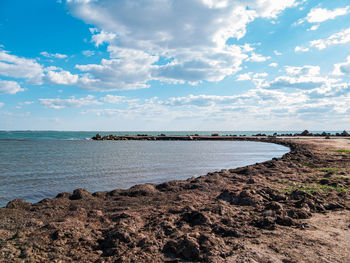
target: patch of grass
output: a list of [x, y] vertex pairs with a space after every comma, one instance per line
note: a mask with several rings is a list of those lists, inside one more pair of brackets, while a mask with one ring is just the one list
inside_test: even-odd
[[319, 168], [320, 171], [327, 172], [341, 171], [341, 169], [339, 168]]
[[350, 153], [350, 150], [340, 149], [339, 150], [335, 150], [334, 152], [343, 153]]

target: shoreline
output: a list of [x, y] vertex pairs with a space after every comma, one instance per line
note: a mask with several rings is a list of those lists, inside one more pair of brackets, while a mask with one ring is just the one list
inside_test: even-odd
[[[10, 201], [6, 208], [0, 208], [0, 247], [0, 257], [9, 260], [21, 259], [31, 261], [60, 260], [65, 261], [74, 260], [88, 262], [132, 262], [178, 262], [182, 261], [233, 262], [244, 262], [248, 260], [263, 262], [269, 257], [277, 262], [324, 262], [320, 256], [313, 261], [308, 261], [301, 255], [296, 255], [276, 242], [275, 249], [265, 248], [266, 253], [260, 254], [252, 248], [257, 244], [268, 244], [271, 236], [283, 238], [286, 231], [308, 231], [307, 222], [319, 215], [337, 213], [350, 210], [349, 182], [350, 155], [345, 151], [350, 150], [350, 141], [347, 137], [330, 139], [316, 138], [285, 138], [271, 137], [265, 138], [239, 137], [229, 140], [239, 140], [267, 142], [280, 144], [290, 147], [291, 151], [281, 158], [239, 168], [210, 173], [206, 175], [181, 181], [176, 180], [160, 184], [151, 184], [137, 185], [127, 190], [117, 190], [92, 194], [83, 189], [77, 189], [72, 193], [62, 193], [52, 199], [45, 199], [38, 203], [31, 204], [18, 200]], [[345, 258], [341, 258], [340, 249], [330, 256], [334, 262], [343, 262]], [[308, 248], [313, 257], [317, 257], [317, 253]], [[345, 148], [338, 148], [345, 143]], [[302, 241], [308, 237], [301, 236]]]

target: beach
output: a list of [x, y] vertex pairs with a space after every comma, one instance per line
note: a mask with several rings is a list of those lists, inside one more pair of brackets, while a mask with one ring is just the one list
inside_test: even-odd
[[5, 208], [0, 208], [0, 262], [210, 262], [350, 262], [348, 247], [350, 240], [350, 141], [347, 137], [332, 137], [328, 139], [321, 137], [269, 137], [232, 138], [232, 140], [248, 140], [281, 144], [290, 148], [290, 152], [280, 158], [235, 169], [222, 170], [198, 177], [185, 180], [175, 180], [159, 184], [145, 184], [133, 186], [130, 189], [91, 193], [84, 189], [78, 189], [71, 193], [60, 193], [54, 198], [48, 198], [33, 204], [20, 200], [10, 201]]

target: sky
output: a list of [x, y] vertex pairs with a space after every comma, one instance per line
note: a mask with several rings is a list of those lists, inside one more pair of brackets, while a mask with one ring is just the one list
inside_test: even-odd
[[277, 130], [282, 131], [305, 130], [350, 130], [350, 4], [349, 0], [325, 1], [300, 0], [75, 0], [0, 0], [0, 130], [108, 130], [112, 131], [183, 130]]

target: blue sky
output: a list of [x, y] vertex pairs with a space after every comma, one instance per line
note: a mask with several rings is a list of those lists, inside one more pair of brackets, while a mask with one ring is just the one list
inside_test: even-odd
[[34, 1], [2, 0], [0, 4], [0, 130], [241, 130], [335, 130], [350, 129], [350, 1], [256, 0], [118, 0], [38, 0]]

